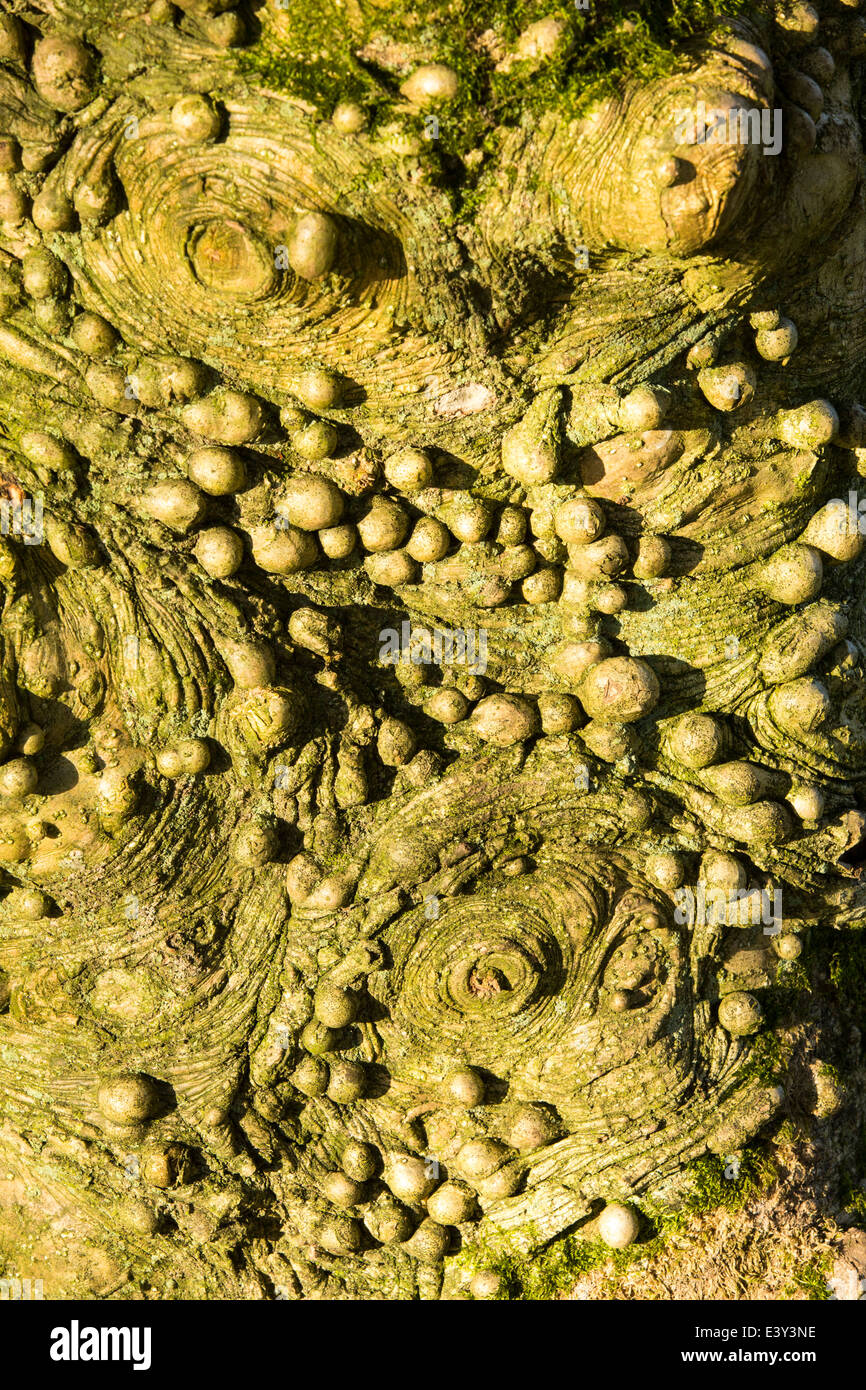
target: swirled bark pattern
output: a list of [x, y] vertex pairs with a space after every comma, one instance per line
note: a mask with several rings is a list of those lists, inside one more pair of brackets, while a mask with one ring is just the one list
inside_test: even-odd
[[[865, 753], [861, 485], [866, 451], [862, 380], [864, 203], [860, 96], [864, 22], [846, 10], [742, 11], [650, 73], [628, 71], [581, 105], [573, 92], [582, 17], [529, 5], [522, 33], [492, 4], [462, 18], [469, 67], [458, 68], [439, 7], [421, 30], [410, 7], [364, 0], [239, 6], [214, 0], [80, 6], [44, 0], [0, 22], [0, 583], [0, 868], [0, 1256], [58, 1296], [460, 1298], [491, 1258], [532, 1254], [569, 1230], [629, 1242], [641, 1201], [675, 1202], [692, 1159], [740, 1152], [788, 1102], [757, 1057], [770, 1032], [760, 1001], [823, 927], [862, 928]], [[707, 111], [726, 139], [688, 134]], [[336, 37], [324, 58], [310, 38], [330, 24]]]

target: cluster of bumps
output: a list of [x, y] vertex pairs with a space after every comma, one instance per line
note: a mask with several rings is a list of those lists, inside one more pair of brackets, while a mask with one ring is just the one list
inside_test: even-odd
[[[865, 548], [857, 506], [826, 494], [866, 469], [866, 415], [852, 398], [790, 400], [779, 375], [797, 358], [798, 328], [777, 309], [692, 281], [691, 302], [710, 306], [661, 384], [579, 377], [580, 352], [549, 348], [536, 383], [458, 372], [434, 408], [442, 443], [409, 411], [396, 448], [352, 375], [323, 358], [251, 391], [250, 342], [214, 331], [213, 350], [159, 352], [109, 310], [150, 258], [167, 257], [165, 304], [154, 282], [142, 304], [181, 323], [173, 256], [224, 310], [330, 311], [357, 272], [358, 236], [340, 206], [295, 202], [262, 230], [224, 207], [170, 248], [129, 235], [129, 217], [158, 213], [123, 174], [139, 131], [185, 168], [245, 137], [244, 100], [185, 92], [146, 112], [101, 90], [98, 53], [62, 26], [41, 30], [1, 17], [0, 359], [30, 400], [11, 410], [2, 468], [7, 499], [45, 493], [48, 569], [11, 536], [0, 553], [12, 620], [3, 670], [0, 860], [8, 874], [0, 994], [10, 1028], [39, 1025], [26, 954], [76, 900], [51, 841], [95, 864], [115, 884], [168, 807], [199, 806], [211, 863], [230, 845], [236, 932], [247, 914], [272, 924], [277, 968], [264, 950], [249, 969], [246, 1077], [152, 1076], [140, 1038], [129, 1050], [144, 1059], [90, 1078], [83, 1116], [59, 1085], [54, 1101], [72, 1133], [119, 1156], [135, 1148], [144, 1195], [118, 1205], [127, 1230], [169, 1246], [177, 1225], [194, 1241], [278, 1198], [288, 1233], [245, 1289], [321, 1295], [328, 1275], [435, 1293], [444, 1260], [488, 1213], [519, 1223], [527, 1188], [550, 1180], [572, 1134], [562, 1108], [466, 1057], [436, 1054], [427, 1072], [412, 1040], [383, 1039], [391, 966], [410, 972], [390, 925], [439, 893], [460, 895], [462, 864], [500, 884], [525, 879], [530, 910], [546, 831], [522, 810], [562, 795], [562, 777], [591, 767], [564, 829], [553, 821], [549, 842], [596, 845], [618, 887], [592, 900], [602, 920], [621, 908], [639, 935], [593, 960], [605, 1016], [637, 1014], [664, 995], [665, 912], [686, 883], [731, 895], [719, 925], [757, 934], [715, 985], [715, 1079], [763, 1021], [755, 989], [773, 981], [760, 929], [762, 893], [781, 882], [795, 908], [771, 948], [782, 962], [796, 959], [832, 868], [836, 907], [862, 912], [838, 862], [859, 845], [866, 824], [851, 788], [866, 760], [855, 708], [861, 649], [846, 637], [857, 610], [840, 577]], [[667, 230], [661, 247], [634, 226], [594, 229], [576, 169], [571, 231], [622, 247], [692, 252], [711, 240], [756, 169], [754, 151], [733, 169], [700, 152], [712, 196], [681, 201], [687, 152], [673, 153], [654, 113], [641, 154]], [[688, 528], [713, 494], [681, 506], [689, 468], [748, 449], [776, 513], [763, 536], [749, 532], [742, 562], [714, 561], [713, 541]], [[490, 921], [495, 896], [442, 974], [443, 1010], [503, 1009], [553, 968]], [[430, 672], [404, 661], [393, 680], [374, 656], [381, 614], [460, 620], [489, 631], [491, 672]], [[822, 87], [840, 79], [809, 4], [779, 17], [780, 44], [804, 57], [779, 72], [798, 115], [791, 158], [806, 159], [821, 140]], [[244, 42], [244, 21], [229, 5], [156, 2], [141, 20], [211, 50]], [[464, 777], [477, 760], [477, 788], [501, 785], [502, 843], [448, 830], [448, 766]], [[113, 633], [106, 609], [133, 593], [141, 609], [167, 592], [172, 660], [147, 672], [151, 639], [133, 604]], [[642, 1189], [616, 1178], [586, 1231], [620, 1247], [637, 1238], [638, 1216], [617, 1197]], [[446, 64], [418, 64], [400, 90], [416, 111], [454, 100], [459, 78]], [[771, 61], [743, 32], [730, 41], [738, 92], [773, 92]], [[550, 1235], [590, 1216], [601, 1186], [561, 1183]], [[363, 107], [340, 102], [326, 137], [353, 149], [366, 139]], [[520, 42], [518, 60], [541, 62], [557, 45], [558, 25], [544, 22]], [[101, 728], [84, 752], [68, 720], [51, 727], [52, 704], [72, 689], [75, 720]], [[744, 1142], [783, 1098], [768, 1089], [727, 1133]], [[212, 958], [190, 984], [229, 999], [233, 977]], [[724, 657], [704, 630], [720, 609], [741, 638]], [[501, 1287], [480, 1260], [458, 1290], [489, 1298]], [[75, 809], [51, 769], [65, 749], [76, 765]], [[50, 646], [40, 625], [53, 601], [71, 630]], [[631, 116], [610, 109], [594, 122], [602, 147]], [[99, 636], [68, 614], [101, 605]], [[434, 911], [416, 933], [420, 953], [441, 929]], [[479, 470], [460, 469], [458, 451], [472, 455], [477, 415]], [[207, 1192], [184, 1225], [181, 1192]], [[66, 984], [41, 975], [49, 1012]], [[699, 937], [703, 958], [719, 953], [721, 932]], [[762, 523], [760, 487], [753, 512], [740, 497], [743, 523]], [[136, 990], [116, 964], [107, 991]], [[723, 546], [737, 535], [737, 514], [717, 529]], [[121, 648], [136, 636], [131, 677]], [[210, 687], [194, 662], [221, 672]], [[773, 372], [761, 403], [761, 363]], [[33, 419], [43, 391], [49, 420]]]

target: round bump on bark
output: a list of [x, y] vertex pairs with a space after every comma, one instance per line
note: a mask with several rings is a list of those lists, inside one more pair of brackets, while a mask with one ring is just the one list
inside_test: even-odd
[[581, 708], [576, 698], [568, 694], [548, 694], [538, 695], [537, 702], [542, 730], [547, 735], [557, 735], [570, 732], [579, 727], [582, 720]]
[[670, 544], [666, 538], [658, 535], [648, 535], [640, 538], [632, 568], [633, 575], [639, 579], [656, 579], [666, 575], [670, 567], [672, 554]]
[[378, 1152], [372, 1144], [352, 1139], [346, 1145], [342, 1154], [341, 1162], [343, 1170], [349, 1177], [358, 1182], [365, 1182], [374, 1177], [379, 1170], [380, 1160]]
[[0, 222], [12, 225], [20, 224], [26, 217], [29, 205], [29, 199], [27, 195], [18, 185], [14, 177], [8, 173], [1, 173], [0, 178]]
[[566, 641], [555, 647], [549, 658], [549, 664], [552, 671], [564, 681], [576, 685], [588, 669], [610, 656], [611, 649], [609, 643], [602, 639], [593, 639], [581, 642]]
[[362, 544], [367, 551], [376, 553], [393, 551], [402, 545], [409, 529], [410, 521], [405, 509], [397, 503], [385, 498], [378, 497], [373, 499], [368, 510], [357, 523], [357, 529]]
[[31, 848], [29, 839], [24, 824], [16, 817], [3, 816], [0, 820], [0, 863], [5, 864], [10, 863], [17, 864], [28, 858]]
[[459, 88], [459, 79], [453, 68], [443, 64], [428, 64], [417, 67], [410, 77], [402, 83], [400, 90], [409, 101], [417, 105], [426, 105], [450, 101], [457, 96]]
[[800, 939], [795, 933], [783, 933], [773, 938], [773, 944], [776, 954], [784, 961], [795, 961], [802, 953], [803, 946]]
[[178, 138], [185, 143], [198, 144], [215, 140], [219, 134], [222, 127], [222, 117], [220, 113], [206, 97], [196, 93], [184, 96], [177, 101], [171, 110], [171, 124]]
[[517, 1109], [511, 1119], [507, 1133], [508, 1143], [520, 1153], [530, 1152], [550, 1143], [558, 1135], [560, 1127], [554, 1116], [543, 1107], [532, 1104], [524, 1104]]
[[317, 539], [326, 557], [333, 560], [347, 559], [357, 547], [358, 536], [356, 528], [350, 524], [342, 524], [332, 527], [327, 527], [317, 532]]
[[819, 32], [821, 20], [818, 10], [806, 0], [785, 0], [785, 3], [776, 8], [774, 14], [774, 22], [781, 34], [791, 45], [799, 48], [814, 42]]
[[646, 867], [647, 876], [658, 886], [670, 893], [683, 885], [685, 881], [686, 869], [683, 857], [675, 853], [667, 853], [652, 856], [647, 860]]
[[4, 906], [7, 912], [30, 921], [38, 921], [50, 915], [51, 907], [50, 899], [41, 890], [26, 886], [22, 886], [11, 891], [5, 899]]
[[726, 817], [726, 832], [736, 841], [752, 846], [760, 846], [780, 844], [790, 838], [793, 829], [792, 818], [787, 807], [777, 802], [764, 801], [740, 808], [729, 808]]
[[596, 541], [569, 547], [569, 572], [582, 580], [601, 580], [619, 575], [628, 567], [630, 558], [627, 545], [621, 535], [611, 532]]
[[607, 617], [612, 617], [628, 608], [628, 591], [620, 584], [599, 584], [592, 595], [592, 607], [599, 613], [605, 613]]
[[343, 1256], [352, 1254], [360, 1248], [362, 1240], [362, 1228], [360, 1222], [344, 1217], [326, 1218], [316, 1232], [316, 1241], [329, 1254]]
[[405, 546], [407, 553], [419, 563], [434, 563], [446, 556], [451, 545], [451, 537], [447, 527], [436, 518], [424, 516], [416, 522]]
[[429, 717], [442, 724], [449, 725], [458, 723], [465, 719], [469, 713], [470, 703], [466, 696], [458, 689], [451, 687], [442, 687], [427, 699], [424, 704], [424, 712]]
[[492, 524], [493, 516], [490, 506], [481, 499], [466, 495], [445, 503], [441, 511], [441, 519], [457, 539], [467, 545], [482, 541], [488, 533]]
[[604, 530], [606, 522], [605, 513], [600, 503], [589, 497], [579, 496], [562, 503], [555, 512], [553, 518], [556, 534], [569, 545], [585, 545], [598, 540]]
[[448, 1181], [434, 1191], [427, 1200], [427, 1210], [429, 1217], [442, 1226], [458, 1226], [472, 1219], [477, 1215], [477, 1202], [474, 1192], [466, 1186], [458, 1182]]
[[331, 1062], [328, 1087], [326, 1093], [329, 1099], [338, 1104], [352, 1103], [362, 1098], [367, 1088], [367, 1073], [362, 1063], [356, 1061], [340, 1059]]
[[253, 753], [261, 753], [284, 744], [298, 730], [304, 710], [304, 701], [294, 690], [262, 686], [249, 688], [231, 709], [229, 716], [232, 729]]
[[211, 754], [207, 740], [192, 738], [168, 745], [159, 751], [156, 756], [156, 766], [161, 775], [172, 779], [184, 776], [197, 776], [210, 766]]
[[[301, 1046], [314, 1058], [321, 1058], [322, 1055], [334, 1052], [339, 1045], [343, 1035], [341, 1030], [331, 1028], [314, 1019], [307, 1023], [300, 1034], [299, 1041]], [[335, 1058], [328, 1065], [328, 1083], [330, 1086], [330, 1072]]]
[[667, 402], [665, 393], [647, 386], [640, 386], [628, 393], [619, 403], [617, 409], [617, 421], [619, 428], [626, 432], [638, 432], [657, 429], [662, 425], [666, 412]]
[[610, 657], [592, 666], [583, 677], [578, 696], [590, 719], [606, 723], [631, 723], [644, 717], [656, 706], [660, 693], [659, 682], [653, 670], [643, 661], [629, 657]]
[[763, 1020], [763, 1013], [757, 999], [749, 993], [739, 991], [725, 995], [719, 1003], [718, 1016], [720, 1025], [734, 1037], [748, 1036], [758, 1031]]
[[381, 1194], [364, 1212], [364, 1223], [374, 1240], [384, 1246], [406, 1242], [412, 1234], [415, 1222], [409, 1210], [386, 1192]]
[[357, 1205], [364, 1201], [367, 1195], [364, 1185], [352, 1179], [344, 1173], [335, 1171], [326, 1174], [322, 1181], [321, 1186], [323, 1194], [328, 1201], [341, 1208], [347, 1209]]
[[431, 486], [434, 480], [433, 466], [428, 453], [423, 450], [415, 448], [405, 448], [388, 457], [383, 466], [385, 476], [390, 485], [401, 492], [413, 493]]
[[598, 1227], [599, 1235], [606, 1245], [615, 1249], [625, 1248], [634, 1242], [639, 1232], [640, 1224], [638, 1215], [632, 1208], [620, 1203], [609, 1203], [598, 1217]]
[[22, 284], [26, 292], [36, 300], [64, 294], [68, 290], [69, 276], [66, 267], [53, 253], [43, 247], [25, 254], [21, 267]]
[[405, 551], [398, 550], [388, 552], [371, 554], [365, 558], [364, 567], [372, 583], [391, 588], [414, 583], [417, 577], [417, 564]]
[[486, 1178], [473, 1180], [473, 1184], [476, 1188], [481, 1198], [486, 1202], [495, 1202], [514, 1195], [519, 1189], [522, 1183], [524, 1172], [523, 1165], [517, 1161], [503, 1165]]
[[776, 327], [757, 331], [755, 341], [756, 350], [763, 359], [770, 361], [786, 361], [796, 348], [798, 341], [798, 333], [794, 323], [787, 319], [781, 319]]
[[335, 108], [331, 117], [332, 124], [341, 134], [356, 134], [364, 129], [367, 123], [366, 113], [358, 103], [351, 101], [341, 101]]
[[236, 863], [245, 868], [257, 868], [272, 861], [276, 856], [278, 849], [278, 836], [273, 828], [256, 822], [252, 822], [241, 827], [233, 839], [232, 854]]
[[338, 240], [337, 225], [331, 217], [321, 212], [309, 212], [300, 217], [292, 233], [288, 247], [288, 260], [294, 273], [307, 282], [322, 278], [331, 270], [337, 254]]
[[57, 183], [46, 183], [34, 199], [31, 211], [31, 216], [34, 223], [42, 232], [49, 234], [59, 231], [72, 231], [76, 225], [77, 217], [72, 203], [67, 196], [61, 184]]
[[501, 1275], [492, 1270], [483, 1270], [476, 1273], [472, 1278], [469, 1284], [469, 1291], [473, 1298], [481, 1300], [496, 1299], [502, 1291], [503, 1283]]
[[92, 359], [100, 359], [111, 354], [119, 342], [117, 331], [102, 316], [86, 311], [75, 316], [69, 333], [76, 347]]
[[749, 317], [750, 325], [757, 331], [769, 331], [778, 328], [782, 320], [780, 311], [775, 309], [753, 311]]
[[[295, 1088], [303, 1094], [311, 1098], [323, 1095], [327, 1089], [329, 1078], [329, 1068], [327, 1063], [319, 1056], [308, 1054], [299, 1063], [291, 1075], [291, 1081]], [[350, 1172], [349, 1176], [358, 1176]]]
[[179, 533], [185, 533], [202, 520], [206, 512], [206, 503], [199, 489], [190, 481], [178, 480], [154, 484], [142, 497], [142, 508], [147, 514], [170, 529]]
[[250, 442], [257, 438], [263, 426], [264, 418], [261, 404], [253, 395], [231, 389], [219, 389], [209, 396], [192, 402], [182, 409], [182, 422], [193, 433], [226, 445], [238, 445]]
[[333, 658], [342, 645], [342, 629], [336, 619], [329, 614], [320, 610], [303, 606], [292, 613], [288, 623], [288, 632], [293, 642], [307, 650], [312, 651], [326, 660]]
[[271, 526], [256, 527], [250, 533], [250, 543], [254, 561], [264, 572], [281, 575], [294, 574], [314, 566], [319, 558], [319, 550], [313, 534], [282, 522], [278, 528]]
[[342, 396], [342, 384], [339, 377], [333, 372], [318, 367], [304, 372], [293, 386], [293, 393], [302, 404], [312, 411], [328, 410], [339, 406]]
[[233, 494], [243, 489], [246, 483], [246, 469], [242, 457], [233, 450], [219, 447], [194, 450], [187, 459], [187, 471], [189, 480], [204, 493], [213, 496], [224, 496]]
[[798, 817], [804, 822], [814, 824], [820, 821], [824, 813], [825, 805], [825, 795], [818, 786], [807, 784], [793, 786], [785, 797]]
[[34, 792], [38, 784], [38, 772], [36, 767], [28, 758], [20, 757], [7, 762], [0, 767], [0, 796], [19, 799], [27, 796]]
[[340, 489], [328, 479], [319, 476], [297, 474], [286, 483], [274, 503], [275, 511], [293, 526], [305, 531], [319, 531], [337, 527], [343, 514], [345, 499]]
[[325, 981], [316, 990], [314, 1001], [315, 1014], [318, 1020], [330, 1028], [344, 1028], [356, 1018], [358, 1010], [358, 999], [354, 992], [347, 988], [332, 982]]
[[517, 696], [505, 694], [495, 694], [483, 698], [475, 707], [470, 720], [472, 731], [484, 742], [499, 747], [508, 747], [531, 738], [540, 731], [537, 709], [526, 700]]
[[392, 1194], [399, 1200], [413, 1204], [425, 1200], [435, 1189], [437, 1180], [432, 1174], [431, 1166], [425, 1160], [406, 1154], [394, 1153], [385, 1156], [385, 1180]]
[[470, 1141], [461, 1147], [454, 1161], [456, 1168], [471, 1183], [488, 1178], [509, 1159], [513, 1151], [503, 1142], [488, 1137]]
[[757, 383], [756, 375], [747, 363], [731, 363], [716, 367], [706, 367], [698, 372], [698, 384], [707, 401], [717, 410], [731, 412], [748, 403], [753, 397]]
[[450, 1244], [450, 1236], [449, 1229], [427, 1217], [417, 1228], [411, 1237], [401, 1247], [421, 1263], [431, 1265], [437, 1265], [448, 1251]]
[[507, 546], [516, 546], [522, 544], [526, 538], [527, 530], [527, 518], [523, 508], [508, 506], [503, 508], [499, 515], [498, 524], [495, 538], [498, 543]]
[[29, 430], [20, 435], [19, 446], [22, 452], [30, 461], [55, 473], [63, 473], [74, 469], [79, 461], [75, 450], [68, 442], [43, 431]]
[[825, 88], [833, 79], [836, 72], [836, 65], [832, 54], [825, 48], [821, 46], [815, 46], [804, 53], [800, 60], [802, 70], [821, 86]]
[[813, 547], [837, 562], [844, 563], [855, 559], [862, 553], [866, 540], [861, 526], [862, 516], [853, 502], [834, 499], [813, 515], [800, 538], [800, 543]]
[[200, 565], [211, 578], [221, 579], [228, 578], [235, 574], [243, 562], [244, 552], [243, 542], [237, 533], [226, 527], [214, 527], [199, 532], [196, 539], [195, 554]]
[[806, 678], [800, 678], [775, 687], [769, 694], [768, 706], [773, 719], [782, 729], [794, 735], [813, 732], [825, 721], [831, 710], [831, 700], [826, 687], [818, 681]]
[[332, 457], [338, 442], [338, 432], [335, 426], [326, 420], [314, 420], [292, 434], [291, 441], [293, 450], [304, 458], [313, 461]]
[[65, 113], [77, 112], [92, 99], [96, 89], [97, 75], [93, 56], [88, 48], [77, 40], [52, 36], [42, 38], [35, 43], [32, 59], [32, 71], [34, 83], [39, 96], [50, 106]]
[[97, 1105], [104, 1118], [115, 1125], [133, 1127], [152, 1119], [159, 1113], [161, 1107], [158, 1088], [151, 1078], [139, 1073], [124, 1073], [100, 1083], [97, 1094]]
[[469, 1108], [479, 1105], [484, 1101], [485, 1087], [483, 1079], [473, 1068], [462, 1065], [446, 1075], [442, 1083], [443, 1094], [449, 1103]]
[[555, 602], [560, 595], [562, 586], [562, 577], [560, 572], [552, 567], [541, 567], [524, 579], [521, 585], [521, 595], [525, 602], [532, 605]]
[[795, 448], [818, 449], [834, 440], [839, 432], [840, 424], [838, 414], [830, 402], [824, 399], [818, 399], [779, 413], [776, 418], [776, 430], [780, 439]]
[[412, 757], [417, 749], [417, 740], [413, 730], [405, 722], [392, 718], [387, 718], [381, 723], [377, 737], [377, 752], [380, 760], [385, 766], [398, 767], [405, 765]]
[[820, 595], [823, 579], [823, 567], [820, 553], [815, 547], [798, 543], [792, 543], [781, 547], [767, 560], [763, 562], [758, 572], [756, 581], [759, 588], [779, 604], [794, 605], [810, 601]]
[[739, 890], [745, 887], [747, 882], [746, 870], [736, 857], [726, 853], [714, 850], [705, 852], [701, 861], [700, 880], [711, 887], [724, 890]]
[[781, 83], [786, 96], [799, 107], [805, 110], [813, 122], [818, 122], [824, 109], [824, 95], [818, 83], [812, 78], [802, 71], [790, 71], [785, 73]]
[[520, 422], [505, 433], [502, 440], [502, 464], [505, 471], [527, 488], [550, 482], [556, 477], [559, 467], [561, 444], [561, 396], [558, 389], [550, 389], [538, 395]]
[[101, 815], [108, 817], [118, 822], [123, 822], [134, 812], [138, 802], [138, 794], [129, 774], [119, 766], [110, 766], [104, 771], [97, 784], [97, 808]]

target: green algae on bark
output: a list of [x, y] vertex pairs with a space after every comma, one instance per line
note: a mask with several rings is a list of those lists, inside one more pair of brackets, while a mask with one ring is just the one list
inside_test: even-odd
[[[13, 1267], [62, 1297], [463, 1297], [490, 1258], [577, 1271], [598, 1234], [629, 1242], [636, 1208], [670, 1228], [696, 1169], [742, 1149], [787, 1107], [791, 1053], [777, 1038], [814, 941], [861, 927], [864, 759], [860, 360], [861, 148], [857, 20], [828, 13], [805, 39], [788, 12], [694, 6], [441, 5], [423, 14], [397, 4], [133, 7], [122, 21], [101, 3], [35, 7], [0, 65], [2, 493], [0, 699], [0, 1074], [3, 1084], [1, 1245]], [[784, 151], [682, 144], [677, 113], [695, 103], [786, 109]], [[832, 1057], [815, 1076], [823, 1118], [838, 1090]], [[847, 944], [832, 959], [841, 1008], [851, 1009]], [[61, 37], [49, 84], [33, 45]], [[62, 1261], [50, 1241], [61, 1211], [72, 1234]], [[557, 1283], [527, 1275], [523, 1297]]]

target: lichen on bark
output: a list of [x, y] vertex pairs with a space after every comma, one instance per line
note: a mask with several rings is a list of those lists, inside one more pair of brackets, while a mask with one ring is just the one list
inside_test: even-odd
[[[507, 1288], [496, 1275], [566, 1236], [623, 1248], [641, 1233], [639, 1214], [687, 1203], [696, 1160], [735, 1155], [791, 1107], [789, 1065], [772, 999], [832, 931], [860, 945], [866, 760], [860, 490], [866, 452], [859, 336], [864, 238], [861, 65], [866, 27], [852, 7], [671, 5], [434, 4], [421, 11], [395, 0], [113, 3], [45, 0], [0, 15], [0, 472], [2, 479], [0, 698], [0, 1262], [61, 1298], [487, 1298]], [[725, 141], [688, 136], [703, 110], [726, 123]], [[822, 1118], [847, 1102], [824, 1077], [814, 1103]], [[862, 1076], [860, 1043], [848, 1041], [845, 1064]]]

